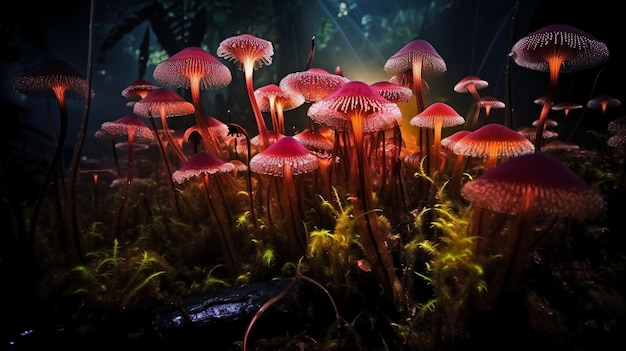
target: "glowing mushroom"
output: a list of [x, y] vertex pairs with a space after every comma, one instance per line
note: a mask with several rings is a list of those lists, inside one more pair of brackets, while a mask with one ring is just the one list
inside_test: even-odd
[[158, 86], [151, 82], [144, 79], [139, 79], [130, 83], [127, 87], [122, 90], [121, 95], [129, 100], [130, 100], [127, 105], [132, 107], [136, 101], [141, 99], [148, 95], [149, 92], [158, 88]]
[[284, 118], [284, 111], [292, 110], [302, 105], [305, 101], [304, 96], [298, 93], [294, 94], [285, 93], [277, 84], [269, 84], [255, 90], [255, 94], [259, 107], [262, 112], [270, 112], [271, 117], [274, 130], [285, 135]]
[[160, 118], [161, 126], [165, 133], [167, 138], [181, 160], [186, 161], [187, 157], [175, 141], [168, 126], [167, 119], [168, 118], [193, 114], [195, 110], [194, 105], [184, 99], [179, 95], [173, 91], [166, 88], [159, 88], [152, 91], [144, 98], [136, 103], [133, 108], [134, 113], [144, 117], [148, 117], [152, 123], [154, 131], [159, 134], [154, 123], [154, 118]]
[[600, 94], [589, 100], [586, 105], [588, 108], [595, 109], [599, 109], [603, 115], [606, 115], [607, 109], [615, 108], [621, 105], [621, 101], [613, 96], [609, 94]]
[[121, 198], [121, 203], [118, 210], [116, 233], [118, 239], [122, 234], [122, 224], [124, 208], [134, 179], [134, 144], [135, 138], [150, 140], [154, 138], [152, 130], [143, 122], [139, 116], [132, 114], [121, 117], [116, 120], [102, 123], [100, 130], [105, 133], [113, 135], [127, 135], [128, 158], [127, 163], [127, 177], [125, 190]]
[[480, 109], [481, 108], [485, 110], [485, 123], [489, 123], [489, 119], [490, 115], [492, 109], [501, 109], [505, 107], [505, 103], [498, 99], [492, 96], [482, 96], [479, 102]]
[[[82, 75], [67, 63], [61, 60], [49, 60], [39, 64], [32, 69], [18, 76], [14, 84], [14, 88], [17, 92], [29, 96], [55, 99], [59, 108], [60, 118], [60, 128], [59, 133], [56, 137], [56, 147], [44, 183], [42, 191], [35, 206], [30, 232], [32, 236], [36, 227], [39, 211], [49, 184], [52, 180], [55, 184], [59, 180], [54, 178], [55, 172], [62, 168], [62, 153], [65, 146], [68, 124], [67, 99], [86, 100], [90, 91], [88, 82]], [[75, 234], [77, 228], [65, 231], [67, 250], [71, 258], [75, 259], [80, 253], [78, 238]], [[72, 160], [71, 171], [72, 180], [70, 185], [70, 189], [74, 188], [78, 165], [78, 152], [75, 152]], [[65, 221], [74, 221], [73, 201], [70, 201], [69, 214]], [[79, 141], [74, 150], [79, 151], [84, 137], [81, 133]], [[70, 229], [74, 225], [68, 225]]]
[[439, 167], [441, 156], [441, 134], [442, 128], [447, 127], [457, 126], [465, 123], [465, 119], [456, 112], [450, 105], [441, 102], [437, 102], [428, 106], [425, 110], [413, 117], [410, 121], [411, 125], [412, 125], [424, 128], [429, 128], [434, 130], [434, 136], [433, 149], [432, 153], [428, 152], [427, 154], [435, 161], [431, 163], [431, 174], [433, 174]]
[[474, 130], [476, 126], [477, 121], [480, 110], [480, 105], [481, 97], [477, 90], [483, 89], [489, 86], [489, 84], [487, 81], [475, 76], [470, 75], [465, 77], [456, 83], [452, 90], [458, 93], [468, 93], [472, 95], [473, 101], [473, 112], [472, 116], [468, 121], [468, 130]]
[[461, 190], [462, 196], [476, 207], [514, 216], [514, 226], [507, 237], [499, 238], [492, 238], [491, 233], [487, 235], [488, 240], [504, 239], [504, 246], [496, 249], [502, 256], [502, 263], [494, 265], [494, 272], [490, 273], [488, 305], [495, 303], [504, 289], [516, 289], [531, 252], [547, 232], [536, 230], [536, 220], [538, 216], [559, 218], [564, 217], [575, 218], [579, 220], [594, 220], [601, 216], [605, 208], [604, 199], [600, 193], [588, 184], [561, 161], [552, 156], [541, 153], [532, 153], [512, 158], [471, 181], [467, 182]]
[[468, 157], [482, 158], [486, 158], [485, 170], [489, 170], [497, 165], [499, 159], [504, 159], [534, 152], [534, 145], [526, 138], [514, 130], [501, 124], [495, 123], [490, 123], [481, 127], [460, 139], [454, 144], [453, 149], [455, 154], [461, 154]]
[[392, 77], [407, 72], [412, 72], [413, 92], [418, 102], [418, 113], [424, 109], [423, 94], [423, 80], [427, 80], [437, 78], [443, 75], [447, 70], [445, 62], [430, 42], [422, 39], [415, 39], [409, 42], [387, 60], [383, 68], [388, 77]]
[[300, 227], [300, 221], [301, 215], [296, 213], [300, 211], [300, 205], [295, 189], [293, 176], [309, 173], [317, 169], [319, 165], [317, 157], [311, 153], [297, 140], [291, 136], [284, 136], [262, 151], [253, 156], [249, 164], [249, 169], [253, 172], [270, 176], [281, 178], [281, 182], [282, 198], [278, 198], [278, 202], [284, 212], [289, 213], [287, 227], [291, 232], [292, 237], [288, 242], [294, 245], [294, 239], [299, 246], [292, 246], [291, 249], [302, 254], [306, 251], [306, 233]]
[[[238, 259], [236, 253], [236, 247], [234, 243], [230, 228], [230, 215], [228, 209], [228, 203], [223, 195], [220, 175], [233, 172], [235, 167], [232, 163], [224, 161], [216, 157], [205, 151], [200, 151], [189, 158], [179, 169], [172, 173], [172, 180], [179, 184], [183, 184], [193, 178], [200, 178], [205, 191], [212, 220], [218, 226], [219, 230], [220, 240], [227, 267], [235, 274], [238, 270]], [[216, 198], [220, 199], [221, 203], [215, 203]]]
[[307, 70], [288, 74], [280, 80], [279, 85], [285, 92], [292, 94], [300, 94], [305, 98], [305, 102], [310, 103], [319, 101], [331, 94], [344, 84], [351, 80], [340, 75], [330, 73], [324, 69], [314, 67]]
[[[375, 273], [390, 298], [397, 300], [396, 282], [391, 255], [386, 246], [386, 238], [379, 233], [378, 219], [374, 212], [371, 184], [370, 166], [365, 152], [364, 133], [379, 132], [400, 122], [402, 114], [398, 106], [385, 99], [373, 88], [364, 82], [352, 81], [344, 84], [334, 92], [325, 98], [311, 105], [308, 110], [308, 116], [315, 122], [331, 128], [335, 131], [335, 145], [343, 150], [340, 157], [347, 175], [350, 191], [358, 201], [355, 201], [355, 209], [362, 217], [359, 223], [364, 231], [361, 235], [361, 243], [365, 255], [375, 269]], [[331, 159], [335, 159], [336, 152]]]
[[169, 87], [183, 88], [190, 89], [196, 118], [196, 123], [200, 126], [199, 130], [206, 150], [217, 155], [219, 154], [219, 146], [217, 141], [214, 136], [205, 131], [206, 125], [204, 125], [203, 113], [201, 103], [201, 90], [217, 89], [225, 87], [231, 83], [232, 77], [231, 73], [227, 66], [205, 50], [199, 47], [187, 47], [158, 64], [155, 68], [153, 74], [156, 81]]
[[218, 56], [229, 60], [233, 60], [237, 62], [239, 67], [244, 73], [246, 86], [248, 94], [256, 120], [259, 135], [261, 135], [262, 149], [270, 145], [267, 139], [267, 128], [254, 93], [253, 80], [253, 71], [265, 65], [271, 65], [274, 52], [272, 42], [257, 37], [250, 34], [242, 34], [236, 36], [230, 37], [222, 41], [219, 45], [216, 52]]
[[410, 101], [413, 97], [413, 92], [410, 88], [401, 85], [386, 81], [380, 81], [369, 85], [372, 87], [384, 98], [391, 102], [397, 103]]
[[541, 28], [517, 41], [512, 48], [509, 54], [517, 65], [533, 70], [549, 73], [550, 81], [549, 85], [550, 91], [539, 118], [540, 122], [537, 127], [535, 142], [536, 153], [538, 152], [542, 143], [542, 135], [543, 123], [555, 98], [560, 74], [579, 71], [598, 66], [606, 62], [609, 57], [609, 52], [605, 44], [589, 34], [577, 28], [563, 24], [553, 24]]
[[[606, 62], [609, 56], [609, 52], [605, 44], [589, 34], [577, 28], [563, 24], [553, 24], [541, 28], [517, 41], [511, 49], [510, 55], [515, 63], [522, 67], [537, 71], [548, 72], [550, 76], [550, 85], [553, 90], [557, 87], [560, 73], [574, 72], [598, 66]], [[550, 98], [554, 98], [554, 94], [550, 94]]]

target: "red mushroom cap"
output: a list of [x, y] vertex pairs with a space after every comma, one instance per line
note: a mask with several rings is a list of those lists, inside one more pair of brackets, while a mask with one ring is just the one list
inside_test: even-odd
[[303, 95], [299, 93], [288, 93], [275, 84], [268, 84], [255, 90], [255, 94], [257, 102], [261, 111], [265, 112], [269, 112], [271, 108], [270, 104], [272, 99], [274, 99], [276, 103], [281, 103], [283, 111], [294, 109], [302, 105], [305, 101]]
[[518, 214], [527, 212], [585, 219], [595, 219], [604, 211], [604, 199], [600, 194], [557, 158], [543, 153], [533, 153], [512, 158], [498, 166], [487, 171], [482, 175], [466, 183], [461, 190], [461, 195], [467, 200], [479, 207], [486, 208], [499, 213]]
[[549, 61], [552, 56], [558, 55], [561, 61], [560, 72], [573, 72], [597, 66], [607, 61], [609, 56], [609, 52], [605, 44], [582, 30], [565, 24], [554, 24], [542, 28], [524, 37], [514, 44], [510, 53], [515, 63], [522, 67], [538, 71], [549, 72]]
[[427, 107], [426, 109], [410, 119], [409, 123], [414, 126], [434, 129], [438, 120], [442, 122], [441, 127], [450, 127], [460, 125], [465, 123], [465, 119], [461, 116], [448, 104], [440, 102], [435, 102]]
[[292, 94], [300, 94], [305, 98], [305, 102], [317, 102], [331, 94], [344, 84], [351, 80], [340, 75], [332, 74], [320, 68], [310, 68], [305, 71], [291, 73], [282, 78], [278, 85], [286, 92]]
[[64, 61], [55, 59], [40, 63], [31, 70], [17, 77], [14, 88], [17, 92], [30, 96], [46, 98], [56, 98], [55, 90], [62, 86], [64, 97], [68, 99], [82, 100], [87, 97], [88, 85], [86, 79], [72, 67]]
[[151, 82], [144, 79], [139, 79], [130, 83], [127, 87], [122, 90], [121, 95], [128, 99], [134, 99], [138, 98], [140, 99], [146, 96], [150, 92], [158, 88], [158, 86]]
[[133, 108], [134, 113], [144, 117], [159, 118], [161, 109], [164, 108], [166, 117], [180, 116], [192, 114], [194, 113], [195, 109], [192, 103], [188, 102], [175, 92], [165, 88], [159, 88], [152, 91], [144, 98], [136, 103]]
[[191, 88], [191, 76], [199, 76], [200, 89], [216, 89], [224, 87], [231, 83], [232, 77], [231, 73], [228, 67], [204, 49], [197, 47], [187, 47], [157, 65], [154, 70], [153, 77], [160, 83], [172, 87]]
[[515, 130], [498, 123], [489, 123], [477, 129], [456, 142], [453, 150], [455, 154], [473, 157], [487, 157], [491, 156], [504, 157], [513, 157], [534, 152], [534, 145], [526, 138]]
[[[460, 93], [465, 93], [472, 92], [472, 89], [479, 90], [488, 87], [489, 83], [485, 80], [481, 79], [478, 77], [469, 75], [465, 77], [455, 84], [453, 91]], [[469, 87], [473, 85], [473, 88]]]
[[329, 96], [311, 105], [308, 110], [308, 115], [313, 121], [332, 128], [338, 131], [345, 131], [351, 129], [351, 114], [358, 113], [363, 115], [363, 132], [370, 132], [379, 131], [387, 128], [395, 123], [400, 123], [402, 115], [398, 106], [383, 98], [376, 90], [365, 83], [358, 81], [352, 81], [344, 84]]
[[249, 60], [253, 62], [252, 69], [257, 69], [265, 65], [270, 65], [272, 62], [272, 57], [274, 54], [273, 46], [271, 42], [257, 37], [250, 34], [241, 34], [223, 40], [219, 45], [216, 52], [218, 56], [230, 60], [237, 61], [240, 69], [243, 69], [244, 63], [245, 61]]
[[284, 168], [286, 165], [290, 167], [293, 175], [296, 175], [313, 171], [319, 167], [318, 158], [308, 151], [306, 147], [292, 136], [284, 136], [273, 143], [265, 149], [252, 157], [249, 164], [250, 170], [257, 173], [275, 176], [283, 176]]
[[128, 134], [130, 129], [134, 129], [135, 136], [136, 138], [153, 140], [154, 136], [153, 131], [147, 126], [139, 116], [131, 114], [122, 117], [114, 121], [110, 121], [102, 123], [100, 130], [105, 133], [113, 135], [123, 135]]
[[229, 172], [233, 171], [235, 167], [232, 163], [224, 161], [204, 151], [200, 151], [188, 158], [183, 166], [177, 170], [172, 174], [172, 180], [179, 184], [181, 184], [193, 177], [205, 174], [212, 174]]
[[409, 88], [405, 86], [397, 84], [387, 81], [382, 81], [371, 84], [371, 85], [381, 96], [391, 102], [397, 103], [400, 102], [406, 102], [410, 100], [413, 96], [413, 91]]
[[421, 39], [415, 39], [408, 43], [386, 61], [384, 66], [384, 70], [388, 77], [395, 76], [412, 69], [413, 60], [422, 60], [422, 79], [429, 79], [436, 78], [444, 74], [447, 70], [446, 64], [434, 47], [428, 41]]

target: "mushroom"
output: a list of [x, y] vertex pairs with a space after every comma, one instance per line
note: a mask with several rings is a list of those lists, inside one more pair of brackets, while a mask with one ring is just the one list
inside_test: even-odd
[[424, 94], [423, 84], [423, 80], [427, 80], [437, 78], [443, 75], [447, 70], [446, 64], [439, 54], [429, 41], [421, 39], [415, 39], [409, 42], [387, 60], [383, 68], [388, 77], [392, 77], [407, 72], [412, 72], [413, 91], [418, 103], [418, 113], [424, 109], [423, 92]]
[[434, 130], [434, 134], [433, 149], [432, 153], [428, 152], [426, 154], [435, 160], [431, 164], [431, 174], [438, 170], [441, 160], [441, 132], [443, 127], [448, 127], [457, 126], [465, 123], [465, 119], [461, 116], [448, 104], [440, 102], [437, 102], [430, 105], [420, 113], [415, 116], [410, 120], [410, 124], [416, 126], [423, 128], [429, 128]]
[[[200, 178], [206, 195], [209, 209], [211, 216], [211, 220], [219, 227], [220, 242], [227, 266], [232, 273], [237, 273], [238, 269], [238, 259], [236, 253], [236, 247], [234, 243], [230, 228], [231, 226], [230, 222], [231, 218], [228, 209], [228, 204], [222, 191], [222, 184], [219, 175], [233, 172], [235, 166], [230, 162], [226, 162], [205, 151], [201, 151], [191, 156], [179, 169], [172, 173], [172, 180], [179, 184], [183, 184], [193, 178]], [[218, 192], [221, 203], [215, 203], [215, 199], [219, 198], [214, 194]], [[225, 219], [229, 223], [224, 223]]]
[[[396, 301], [396, 279], [391, 255], [386, 246], [386, 238], [378, 232], [378, 219], [374, 212], [374, 207], [371, 186], [370, 166], [365, 152], [364, 133], [378, 132], [399, 123], [402, 113], [397, 105], [386, 100], [373, 88], [364, 82], [356, 81], [351, 81], [344, 84], [326, 98], [312, 104], [308, 110], [308, 116], [315, 122], [332, 128], [335, 132], [335, 146], [341, 149], [340, 159], [345, 171], [351, 194], [355, 197], [355, 211], [362, 217], [359, 221], [359, 225], [363, 227], [360, 241], [365, 255], [375, 268], [375, 273], [387, 293]], [[336, 159], [337, 154], [335, 150], [331, 159]]]
[[475, 76], [470, 75], [465, 77], [455, 84], [453, 90], [458, 93], [470, 93], [473, 99], [473, 112], [472, 117], [468, 121], [468, 130], [474, 130], [476, 126], [477, 121], [480, 110], [480, 105], [481, 97], [478, 92], [478, 90], [483, 89], [489, 86], [489, 84], [487, 81]]
[[[412, 84], [411, 88], [416, 99], [417, 113], [423, 112], [425, 106], [423, 96], [426, 90], [425, 80], [438, 78], [446, 73], [447, 69], [446, 63], [429, 41], [421, 39], [415, 39], [409, 42], [387, 60], [383, 68], [387, 76], [392, 78], [395, 76], [402, 75], [411, 78], [403, 78], [402, 81], [410, 80]], [[429, 149], [431, 144], [430, 139], [429, 129], [419, 128], [417, 144], [421, 151]], [[430, 168], [428, 157], [426, 160], [426, 168]], [[394, 81], [394, 83], [403, 84]]]
[[454, 152], [455, 144], [460, 140], [467, 135], [472, 132], [468, 130], [460, 130], [446, 137], [441, 140], [441, 146], [449, 150], [456, 155], [456, 159], [454, 164], [454, 168], [452, 172], [451, 181], [452, 190], [450, 191], [455, 195], [459, 195], [461, 184], [462, 179], [463, 171], [465, 167], [466, 159], [463, 154], [458, 154]]
[[304, 71], [289, 73], [279, 81], [279, 87], [289, 94], [301, 94], [304, 98], [306, 103], [313, 103], [321, 100], [335, 91], [344, 84], [350, 81], [349, 79], [337, 74], [332, 74], [323, 69], [313, 67]]
[[534, 152], [534, 146], [529, 140], [514, 130], [501, 124], [495, 123], [490, 123], [481, 127], [460, 139], [454, 144], [453, 149], [455, 154], [478, 158], [486, 158], [484, 169], [488, 170], [495, 167], [500, 159], [508, 158]]
[[272, 62], [272, 57], [274, 53], [272, 42], [257, 37], [250, 34], [242, 34], [236, 36], [230, 37], [222, 41], [219, 45], [216, 52], [218, 56], [229, 60], [233, 60], [237, 62], [239, 68], [244, 72], [247, 91], [256, 120], [259, 135], [261, 136], [262, 148], [268, 147], [269, 143], [267, 139], [267, 128], [254, 93], [253, 82], [253, 71], [265, 65], [270, 65]]
[[410, 101], [413, 97], [413, 91], [408, 87], [397, 84], [387, 81], [380, 81], [369, 85], [372, 87], [384, 98], [391, 102], [395, 103], [406, 102]]
[[539, 152], [542, 144], [542, 133], [543, 125], [556, 94], [560, 73], [574, 72], [598, 66], [606, 62], [609, 57], [609, 52], [605, 44], [582, 30], [565, 24], [553, 24], [541, 28], [517, 41], [513, 46], [509, 54], [517, 65], [533, 70], [549, 73], [550, 81], [549, 86], [550, 90], [541, 112], [536, 130], [535, 147], [535, 152]]
[[284, 121], [284, 111], [295, 109], [303, 104], [305, 100], [301, 93], [289, 94], [284, 91], [276, 84], [269, 84], [255, 90], [255, 96], [260, 108], [261, 112], [270, 112], [274, 130], [282, 134], [285, 134]]
[[[282, 189], [282, 195], [276, 200], [284, 213], [289, 213], [287, 227], [291, 232], [291, 236], [287, 241], [292, 245], [290, 248], [293, 253], [298, 253], [297, 257], [306, 252], [306, 233], [299, 228], [301, 215], [295, 213], [301, 211], [300, 206], [296, 193], [293, 177], [302, 174], [309, 173], [317, 169], [319, 165], [317, 157], [309, 152], [298, 140], [291, 136], [283, 136], [265, 149], [253, 156], [249, 163], [249, 169], [256, 173], [281, 178], [281, 182], [278, 188]], [[292, 241], [295, 239], [298, 246]]]
[[167, 139], [173, 147], [179, 157], [183, 162], [187, 160], [187, 157], [177, 143], [175, 142], [167, 123], [167, 118], [193, 114], [195, 110], [194, 105], [184, 99], [179, 95], [173, 91], [166, 88], [157, 88], [149, 93], [146, 97], [136, 103], [133, 108], [134, 113], [149, 118], [153, 125], [154, 132], [158, 135], [158, 131], [154, 122], [154, 118], [160, 117], [161, 126], [165, 133]]
[[[62, 174], [62, 153], [65, 146], [68, 124], [67, 99], [86, 100], [90, 91], [89, 84], [85, 78], [65, 61], [54, 59], [40, 63], [30, 70], [18, 76], [13, 87], [19, 93], [29, 96], [55, 99], [59, 108], [60, 126], [59, 132], [56, 138], [56, 146], [44, 183], [43, 187], [33, 211], [30, 232], [33, 237], [37, 224], [39, 212], [46, 193], [48, 184], [52, 182], [55, 186], [55, 190], [62, 205], [68, 213], [63, 213], [67, 218], [60, 217], [61, 222], [70, 222], [74, 224], [66, 223], [69, 230], [65, 230], [65, 242], [69, 257], [76, 260], [80, 253], [80, 246], [77, 231], [74, 227], [75, 221], [73, 202], [65, 205], [66, 197], [59, 194], [60, 189], [57, 184], [59, 180], [56, 171]], [[83, 141], [79, 140], [76, 146], [71, 168], [72, 178], [70, 189], [75, 189], [75, 176], [78, 169], [78, 152]]]
[[[203, 116], [204, 122], [203, 124], [205, 129], [214, 141], [220, 144], [222, 140], [227, 137], [229, 131], [227, 125], [218, 119], [211, 116], [207, 115]], [[201, 131], [202, 127], [196, 123], [196, 124], [187, 128], [184, 133], [183, 138], [184, 141], [190, 141], [193, 135], [202, 135]], [[194, 154], [198, 151], [196, 143], [194, 145]], [[221, 155], [223, 151], [221, 150], [216, 150], [219, 152], [216, 156]]]
[[199, 47], [187, 47], [158, 64], [155, 68], [153, 73], [154, 79], [162, 84], [170, 87], [190, 89], [196, 118], [196, 124], [200, 127], [199, 131], [203, 139], [203, 143], [207, 151], [212, 152], [216, 155], [220, 155], [219, 144], [214, 135], [212, 135], [205, 130], [208, 127], [204, 124], [203, 113], [201, 103], [201, 90], [218, 89], [228, 86], [232, 80], [232, 76], [229, 68], [207, 51]]
[[621, 105], [621, 101], [609, 94], [600, 94], [593, 98], [588, 101], [586, 105], [588, 108], [601, 110], [602, 115], [606, 115], [607, 109], [613, 108], [617, 107]]
[[489, 119], [491, 110], [494, 109], [501, 109], [505, 107], [505, 103], [496, 98], [492, 96], [483, 96], [482, 98], [481, 96], [479, 103], [479, 107], [485, 110], [485, 123], [489, 123]]
[[[563, 24], [553, 24], [541, 28], [518, 40], [513, 46], [509, 54], [517, 65], [536, 71], [548, 72], [550, 76], [550, 85], [552, 92], [557, 86], [560, 73], [574, 72], [598, 66], [606, 62], [609, 57], [609, 52], [605, 44], [589, 34], [577, 28]], [[550, 93], [550, 98], [554, 99], [554, 94]]]
[[511, 158], [497, 167], [487, 171], [482, 175], [466, 183], [461, 190], [461, 195], [475, 207], [513, 216], [514, 226], [507, 236], [493, 239], [491, 233], [481, 233], [488, 241], [504, 239], [504, 247], [498, 248], [493, 254], [501, 253], [503, 262], [493, 266], [494, 271], [486, 274], [489, 280], [487, 305], [491, 306], [505, 289], [516, 289], [527, 263], [529, 255], [546, 233], [536, 228], [537, 216], [558, 218], [567, 217], [582, 220], [596, 220], [605, 210], [604, 197], [559, 160], [552, 156], [542, 153], [532, 153]]
[[136, 100], [140, 100], [146, 96], [151, 91], [159, 87], [151, 82], [144, 79], [139, 79], [130, 83], [127, 87], [122, 90], [121, 95], [129, 100], [128, 106], [132, 107], [136, 101]]
[[100, 130], [105, 133], [112, 135], [127, 135], [127, 152], [128, 156], [127, 165], [127, 173], [126, 186], [124, 192], [121, 197], [121, 203], [118, 209], [116, 235], [119, 239], [122, 235], [122, 222], [125, 205], [130, 194], [130, 190], [134, 179], [134, 144], [135, 138], [150, 140], [154, 138], [153, 131], [143, 122], [139, 116], [132, 114], [128, 114], [116, 120], [102, 123]]
[[563, 111], [564, 118], [568, 118], [569, 112], [573, 110], [580, 109], [584, 106], [581, 105], [573, 102], [565, 101], [567, 102], [563, 102], [555, 104], [551, 106], [551, 109], [555, 111]]

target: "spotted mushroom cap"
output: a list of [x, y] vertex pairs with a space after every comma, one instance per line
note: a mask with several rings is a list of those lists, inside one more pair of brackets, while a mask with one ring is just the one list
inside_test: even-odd
[[450, 127], [460, 125], [465, 123], [465, 119], [461, 116], [448, 104], [440, 102], [435, 102], [429, 106], [410, 120], [409, 123], [414, 126], [428, 128], [435, 128], [437, 120], [442, 120], [442, 127]]
[[136, 138], [152, 140], [154, 136], [152, 129], [147, 126], [139, 116], [132, 114], [128, 114], [114, 121], [108, 121], [101, 124], [100, 130], [104, 133], [112, 135], [124, 135], [128, 134], [130, 129], [134, 129]]
[[625, 145], [626, 147], [626, 130], [621, 130], [608, 138], [606, 141], [606, 144], [611, 147], [618, 148], [624, 148]]
[[415, 39], [408, 43], [387, 60], [383, 68], [388, 77], [396, 76], [406, 71], [412, 70], [413, 60], [422, 60], [422, 79], [431, 79], [439, 77], [446, 73], [447, 67], [445, 62], [430, 42], [422, 39]]
[[292, 136], [284, 136], [277, 140], [265, 149], [253, 156], [249, 163], [250, 170], [257, 173], [275, 176], [283, 176], [284, 172], [286, 166], [291, 168], [292, 175], [295, 175], [312, 172], [319, 167], [318, 158], [314, 155], [301, 143]]
[[499, 123], [489, 123], [473, 131], [455, 143], [453, 149], [455, 154], [460, 155], [483, 158], [495, 155], [498, 157], [513, 157], [534, 152], [534, 145], [525, 137], [516, 131]]
[[509, 54], [517, 65], [536, 71], [549, 72], [548, 57], [557, 51], [565, 59], [560, 66], [560, 72], [574, 72], [600, 65], [608, 61], [609, 51], [605, 44], [589, 34], [577, 28], [563, 24], [552, 24], [544, 27], [522, 38], [514, 44]]
[[331, 151], [334, 145], [333, 141], [318, 131], [315, 131], [307, 128], [296, 134], [293, 137], [304, 145], [307, 149], [312, 150]]
[[229, 68], [207, 51], [199, 47], [187, 47], [157, 65], [154, 70], [153, 76], [156, 81], [166, 86], [182, 88], [190, 88], [191, 83], [190, 76], [195, 75], [200, 76], [200, 90], [223, 88], [232, 82], [232, 76]]
[[441, 145], [446, 148], [450, 150], [453, 150], [454, 146], [458, 141], [459, 140], [472, 132], [468, 130], [460, 130], [448, 136], [441, 139]]
[[609, 94], [600, 94], [589, 100], [586, 104], [588, 108], [605, 110], [605, 109], [617, 107], [621, 105], [621, 101], [617, 98]]
[[54, 89], [60, 86], [64, 86], [64, 95], [66, 99], [83, 100], [87, 97], [88, 85], [86, 79], [76, 70], [63, 60], [54, 59], [40, 63], [31, 70], [18, 76], [14, 84], [14, 89], [18, 92], [28, 96], [47, 98], [56, 98]]
[[152, 91], [143, 99], [135, 103], [133, 108], [133, 112], [144, 117], [159, 118], [161, 109], [164, 108], [166, 117], [182, 116], [186, 115], [193, 114], [195, 110], [193, 104], [189, 102], [173, 91], [166, 88], [159, 88]]
[[485, 108], [485, 107], [490, 106], [490, 108], [493, 108], [498, 109], [506, 107], [505, 103], [498, 99], [492, 96], [483, 96], [479, 102], [480, 107]]
[[269, 84], [256, 89], [254, 92], [259, 109], [264, 112], [269, 112], [271, 109], [270, 102], [271, 104], [271, 99], [275, 99], [275, 104], [281, 103], [283, 111], [291, 110], [301, 106], [305, 101], [304, 96], [299, 93], [288, 93], [275, 84]]
[[538, 214], [585, 219], [595, 219], [603, 213], [605, 206], [603, 197], [593, 188], [557, 158], [543, 153], [533, 153], [512, 158], [498, 166], [487, 171], [480, 176], [464, 184], [461, 190], [461, 195], [476, 206], [489, 209], [496, 212], [515, 215], [528, 212]]
[[199, 151], [193, 155], [177, 170], [172, 175], [172, 180], [177, 183], [181, 184], [194, 177], [204, 174], [209, 174], [224, 173], [233, 171], [235, 167], [232, 163], [224, 161], [205, 151]]
[[320, 68], [310, 68], [305, 71], [295, 72], [288, 74], [280, 80], [279, 87], [288, 94], [299, 94], [303, 96], [306, 102], [317, 102], [331, 94], [344, 84], [350, 81], [349, 79], [337, 74], [332, 74]]
[[270, 65], [272, 62], [272, 57], [274, 54], [273, 46], [271, 42], [250, 34], [243, 34], [231, 37], [230, 37], [223, 40], [219, 45], [216, 51], [218, 56], [228, 60], [237, 61], [239, 69], [243, 69], [243, 62], [250, 59], [253, 63], [253, 69], [258, 69], [265, 65]]
[[358, 81], [352, 81], [344, 84], [329, 96], [311, 105], [308, 110], [308, 116], [314, 121], [322, 125], [327, 126], [337, 131], [344, 131], [351, 130], [351, 116], [356, 113], [363, 115], [363, 132], [373, 132], [382, 130], [391, 126], [395, 123], [400, 123], [402, 114], [398, 106], [382, 97], [376, 90], [365, 83]]
[[380, 81], [370, 85], [381, 95], [381, 96], [391, 102], [397, 103], [400, 102], [407, 102], [413, 98], [413, 91], [409, 88], [405, 86], [397, 84], [387, 81]]
[[483, 89], [489, 86], [488, 82], [476, 76], [470, 76], [463, 77], [459, 82], [457, 82], [453, 88], [454, 91], [458, 93], [467, 93], [471, 91], [469, 86], [473, 86], [477, 90]]
[[122, 90], [121, 95], [128, 99], [144, 98], [149, 92], [158, 88], [158, 86], [151, 82], [144, 79], [139, 79], [130, 83], [127, 87]]

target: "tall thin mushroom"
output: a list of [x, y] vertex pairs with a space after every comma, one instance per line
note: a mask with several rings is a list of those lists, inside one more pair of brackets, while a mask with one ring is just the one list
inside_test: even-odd
[[153, 75], [156, 81], [169, 87], [186, 88], [191, 90], [192, 100], [195, 110], [196, 124], [200, 127], [199, 130], [202, 137], [204, 146], [206, 151], [219, 155], [219, 145], [214, 136], [209, 133], [206, 129], [207, 127], [204, 123], [201, 101], [201, 90], [218, 89], [226, 87], [231, 83], [232, 77], [231, 73], [227, 66], [225, 65], [207, 51], [199, 47], [187, 47], [158, 64], [154, 70]]
[[528, 262], [529, 255], [546, 233], [535, 230], [537, 216], [569, 217], [581, 220], [593, 220], [601, 216], [605, 208], [604, 199], [600, 193], [588, 184], [561, 161], [550, 155], [542, 153], [532, 153], [512, 158], [471, 181], [467, 182], [461, 190], [461, 195], [475, 207], [487, 209], [499, 213], [515, 216], [515, 225], [506, 242], [502, 259], [503, 263], [494, 266], [494, 272], [490, 273], [489, 291], [484, 303], [487, 308], [493, 307], [502, 293], [508, 289], [513, 291], [517, 289], [524, 269]]
[[609, 57], [609, 52], [605, 44], [591, 35], [577, 28], [563, 24], [553, 24], [541, 28], [517, 41], [513, 46], [509, 54], [517, 65], [533, 70], [549, 73], [549, 90], [540, 115], [540, 121], [536, 129], [535, 152], [539, 152], [542, 144], [542, 135], [543, 125], [556, 94], [560, 74], [579, 71], [598, 66], [606, 62]]
[[[38, 220], [39, 211], [46, 193], [48, 184], [53, 181], [56, 193], [64, 207], [69, 207], [67, 194], [60, 194], [58, 180], [64, 181], [62, 162], [62, 154], [67, 134], [68, 123], [67, 100], [71, 99], [82, 100], [86, 99], [90, 89], [87, 80], [64, 60], [53, 59], [40, 63], [32, 69], [18, 76], [14, 84], [14, 88], [17, 92], [29, 96], [47, 98], [52, 98], [56, 101], [59, 108], [60, 122], [60, 127], [52, 160], [47, 173], [41, 193], [34, 208], [30, 231], [29, 245], [33, 245], [34, 233]], [[80, 256], [80, 245], [77, 234], [73, 232], [72, 219], [61, 216], [62, 226], [66, 225], [65, 236], [65, 243], [68, 254], [72, 259]], [[56, 178], [54, 172], [58, 172]]]
[[255, 96], [253, 84], [253, 72], [265, 65], [271, 65], [274, 52], [272, 42], [260, 38], [250, 34], [242, 34], [236, 36], [230, 37], [222, 41], [219, 45], [216, 52], [218, 56], [230, 60], [237, 61], [239, 69], [244, 71], [246, 87], [255, 117], [259, 134], [261, 138], [262, 149], [270, 145], [267, 139], [267, 127]]
[[[237, 273], [239, 269], [235, 243], [233, 241], [230, 224], [224, 222], [224, 217], [230, 219], [225, 198], [221, 197], [222, 204], [215, 203], [215, 196], [211, 189], [217, 189], [217, 192], [221, 194], [221, 187], [218, 175], [233, 172], [235, 166], [231, 162], [226, 162], [205, 151], [200, 151], [189, 158], [179, 169], [172, 173], [172, 181], [181, 184], [195, 177], [200, 178], [206, 195], [211, 218], [217, 225], [219, 229], [220, 241], [226, 264], [231, 273]], [[219, 211], [224, 208], [224, 212]]]

